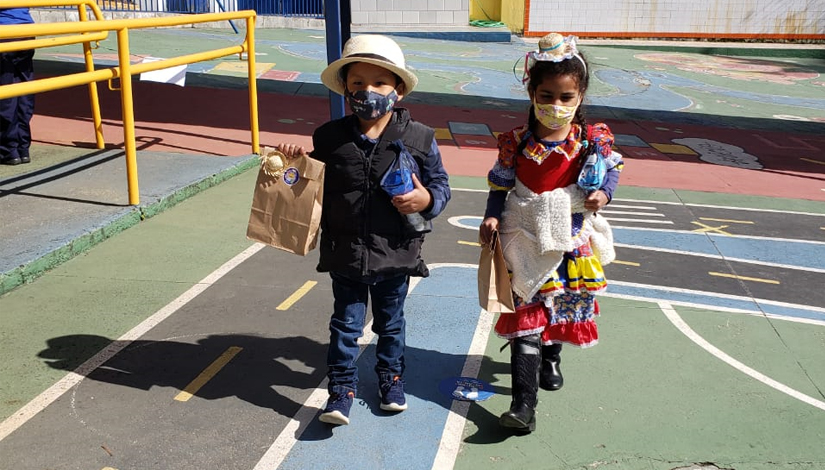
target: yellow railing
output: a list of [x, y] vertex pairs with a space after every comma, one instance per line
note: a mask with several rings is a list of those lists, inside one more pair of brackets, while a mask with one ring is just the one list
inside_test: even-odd
[[[83, 43], [87, 71], [72, 74], [0, 86], [0, 99], [88, 84], [95, 129], [97, 147], [102, 149], [104, 145], [96, 82], [107, 80], [112, 90], [112, 79], [119, 78], [120, 84], [129, 202], [132, 206], [140, 204], [138, 183], [132, 85], [132, 76], [146, 72], [238, 54], [242, 58], [246, 55], [248, 66], [249, 98], [252, 153], [260, 152], [254, 38], [256, 12], [250, 10], [234, 12], [116, 20], [104, 20], [94, 0], [3, 0], [3, 8], [65, 6], [78, 6], [80, 21], [6, 26], [0, 29], [0, 39], [14, 39], [44, 36], [59, 36], [54, 38], [21, 40], [12, 42], [0, 42], [0, 52], [38, 48], [77, 43]], [[246, 19], [246, 35], [243, 42], [238, 45], [161, 60], [136, 64], [130, 63], [129, 30], [135, 29], [177, 26], [199, 23], [228, 21], [235, 19]], [[119, 65], [111, 68], [94, 70], [91, 42], [105, 39], [110, 31], [116, 31], [117, 36]], [[97, 21], [89, 21], [86, 11], [86, 6], [92, 10]]]

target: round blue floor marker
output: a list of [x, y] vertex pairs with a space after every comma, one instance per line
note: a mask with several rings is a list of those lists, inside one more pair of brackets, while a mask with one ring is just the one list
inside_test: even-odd
[[489, 399], [494, 393], [492, 385], [476, 378], [466, 377], [453, 377], [442, 380], [439, 384], [439, 391], [445, 395], [457, 400], [468, 401], [483, 401]]

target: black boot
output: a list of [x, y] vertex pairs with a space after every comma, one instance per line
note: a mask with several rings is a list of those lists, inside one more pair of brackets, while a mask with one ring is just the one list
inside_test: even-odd
[[554, 344], [541, 347], [542, 358], [540, 380], [540, 387], [545, 390], [553, 391], [558, 390], [563, 387], [563, 377], [560, 370], [560, 353], [562, 348], [562, 344]]
[[536, 427], [535, 410], [537, 403], [540, 361], [540, 340], [538, 334], [525, 337], [517, 338], [511, 342], [512, 399], [509, 411], [502, 414], [499, 421], [501, 426], [528, 433], [534, 431]]

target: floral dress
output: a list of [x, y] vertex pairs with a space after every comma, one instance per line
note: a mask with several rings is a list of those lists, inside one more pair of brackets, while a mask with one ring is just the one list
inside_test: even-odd
[[[494, 330], [499, 336], [508, 339], [539, 333], [543, 344], [565, 343], [582, 347], [594, 346], [599, 339], [595, 318], [600, 314], [595, 294], [604, 290], [607, 285], [602, 266], [590, 246], [591, 225], [584, 213], [573, 213], [571, 238], [573, 249], [565, 253], [560, 265], [544, 282], [532, 298], [525, 299], [514, 293], [516, 313], [500, 315]], [[492, 191], [511, 191], [516, 185], [516, 179], [530, 190], [537, 194], [568, 186], [576, 182], [582, 162], [577, 158], [584, 148], [581, 125], [573, 125], [566, 139], [560, 142], [548, 142], [535, 139], [525, 126], [500, 134], [498, 138], [499, 154], [498, 159], [488, 174], [488, 183]], [[613, 136], [605, 123], [590, 127], [590, 141], [595, 143], [601, 156], [608, 159], [608, 172], [616, 172], [613, 177], [606, 178], [602, 188], [610, 196], [615, 188], [623, 163], [620, 155], [612, 151]], [[517, 154], [518, 144], [527, 139], [523, 152]], [[504, 212], [501, 219], [504, 224], [508, 213]]]

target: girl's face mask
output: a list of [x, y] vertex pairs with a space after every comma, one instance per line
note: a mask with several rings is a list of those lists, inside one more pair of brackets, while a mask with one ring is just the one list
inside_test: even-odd
[[547, 128], [553, 130], [561, 129], [570, 124], [574, 117], [580, 103], [574, 106], [564, 106], [549, 104], [538, 104], [534, 99], [533, 104], [536, 117], [541, 124]]
[[360, 118], [369, 121], [377, 119], [391, 111], [398, 100], [398, 96], [394, 89], [387, 96], [373, 91], [360, 90], [353, 93], [346, 89], [346, 98], [352, 112]]

